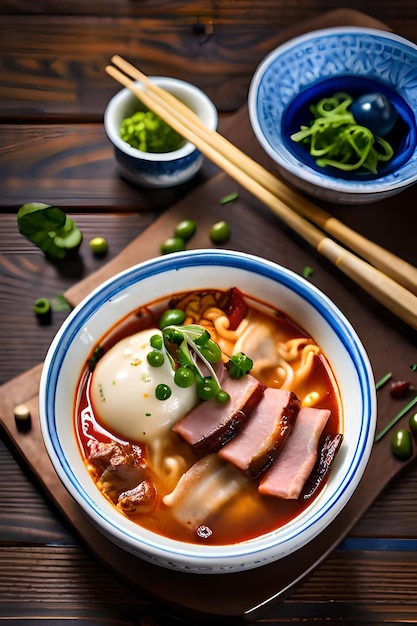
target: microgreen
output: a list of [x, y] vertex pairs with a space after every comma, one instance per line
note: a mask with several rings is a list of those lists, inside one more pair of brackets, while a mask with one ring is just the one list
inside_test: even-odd
[[229, 361], [226, 366], [231, 377], [237, 379], [238, 379], [249, 373], [253, 366], [253, 361], [243, 353], [239, 352], [231, 356]]
[[[166, 326], [161, 330], [163, 342], [161, 348], [166, 354], [176, 372], [176, 381], [179, 386], [190, 386], [195, 380], [198, 397], [203, 401], [216, 396], [221, 403], [227, 400], [227, 393], [222, 391], [220, 382], [213, 365], [221, 361], [222, 355], [220, 347], [216, 342], [212, 340], [209, 332], [202, 326], [195, 324], [187, 325], [172, 325]], [[253, 365], [252, 361], [241, 352], [232, 356], [226, 366], [232, 378], [240, 378], [249, 372]], [[194, 375], [193, 380], [190, 373]]]

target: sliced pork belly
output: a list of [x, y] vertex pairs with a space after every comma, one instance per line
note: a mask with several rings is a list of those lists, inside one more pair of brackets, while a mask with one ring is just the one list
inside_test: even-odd
[[279, 453], [294, 425], [300, 406], [300, 402], [296, 395], [292, 392], [271, 388], [267, 388], [258, 404], [252, 411], [248, 421], [244, 427], [233, 439], [220, 449], [219, 456], [233, 464], [244, 472], [251, 478], [256, 479], [265, 471]]
[[320, 449], [319, 455], [314, 468], [307, 480], [303, 488], [301, 495], [304, 500], [308, 500], [321, 488], [337, 454], [343, 441], [343, 434], [341, 433], [327, 435]]
[[241, 472], [231, 465], [223, 461], [215, 454], [211, 454], [200, 459], [188, 470], [181, 477], [174, 490], [162, 499], [166, 506], [173, 507], [173, 513], [178, 521], [189, 528], [197, 531], [198, 527], [208, 521], [211, 515], [215, 514], [232, 499], [240, 493], [248, 480]]
[[225, 403], [220, 403], [213, 399], [200, 402], [193, 410], [173, 426], [173, 430], [182, 436], [192, 447], [197, 454], [209, 454], [217, 451], [228, 441], [239, 432], [248, 419], [250, 412], [259, 401], [264, 391], [264, 386], [256, 379], [250, 375], [246, 375], [239, 379], [233, 379], [226, 374], [222, 380], [222, 389], [229, 393], [231, 399]]
[[318, 454], [318, 446], [320, 437], [330, 415], [330, 410], [302, 407], [299, 412], [292, 433], [288, 438], [280, 454], [267, 471], [261, 480], [258, 488], [260, 493], [280, 497], [286, 499], [297, 499], [315, 464]]

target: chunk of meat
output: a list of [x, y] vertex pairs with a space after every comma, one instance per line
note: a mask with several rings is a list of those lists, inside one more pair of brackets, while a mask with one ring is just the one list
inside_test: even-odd
[[239, 379], [234, 379], [226, 374], [222, 381], [222, 388], [231, 396], [227, 403], [220, 403], [213, 399], [200, 402], [193, 410], [173, 426], [173, 430], [182, 436], [192, 447], [197, 454], [209, 454], [217, 451], [228, 441], [238, 433], [246, 422], [251, 411], [263, 395], [264, 387], [259, 381], [250, 375], [246, 375]]
[[209, 518], [221, 509], [224, 505], [241, 492], [243, 486], [248, 480], [241, 472], [231, 465], [223, 461], [215, 454], [211, 454], [200, 459], [183, 474], [174, 490], [163, 498], [164, 505], [172, 507], [173, 514], [177, 520], [187, 527], [196, 531], [201, 524], [209, 522]]
[[125, 513], [130, 516], [140, 514], [150, 513], [153, 509], [156, 503], [156, 493], [155, 486], [148, 480], [144, 480], [134, 488], [120, 494], [117, 501], [117, 506]]
[[306, 407], [302, 407], [299, 412], [291, 435], [287, 440], [280, 454], [270, 467], [262, 478], [258, 488], [260, 493], [275, 496], [286, 499], [297, 499], [315, 464], [318, 454], [318, 448], [320, 437], [330, 415], [330, 411], [325, 409], [318, 409]]
[[146, 477], [147, 466], [142, 457], [141, 447], [129, 444], [95, 442], [90, 448], [88, 456], [88, 460], [95, 472], [98, 480], [98, 484], [102, 491], [112, 502], [116, 504], [121, 493], [125, 492], [134, 488], [140, 484]]
[[219, 451], [219, 456], [233, 464], [244, 472], [251, 478], [256, 479], [266, 470], [279, 453], [292, 430], [300, 407], [300, 399], [292, 392], [271, 388], [267, 388], [256, 407], [252, 411], [248, 421], [244, 428], [229, 442]]

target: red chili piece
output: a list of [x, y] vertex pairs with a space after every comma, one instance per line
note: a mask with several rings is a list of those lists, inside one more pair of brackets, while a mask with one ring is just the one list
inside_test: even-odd
[[396, 381], [391, 384], [390, 388], [390, 392], [393, 397], [397, 399], [403, 399], [407, 394], [411, 387], [411, 383], [407, 381]]
[[242, 294], [238, 288], [233, 287], [230, 291], [229, 297], [225, 312], [229, 319], [229, 330], [234, 330], [238, 327], [242, 320], [245, 316], [247, 311], [247, 307]]

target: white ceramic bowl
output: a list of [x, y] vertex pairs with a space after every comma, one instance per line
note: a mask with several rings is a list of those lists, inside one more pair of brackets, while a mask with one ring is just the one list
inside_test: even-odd
[[[275, 163], [279, 173], [293, 185], [317, 197], [328, 201], [352, 204], [372, 202], [399, 192], [417, 181], [417, 45], [392, 33], [362, 27], [348, 26], [318, 30], [297, 37], [278, 47], [263, 60], [255, 73], [250, 86], [248, 101], [251, 124], [259, 143]], [[397, 132], [394, 158], [380, 167], [378, 175], [347, 173], [327, 167], [319, 167], [304, 147], [290, 139], [291, 134], [299, 130], [301, 124], [308, 124], [311, 118], [309, 104], [340, 91], [347, 92], [356, 97], [364, 93], [381, 92], [390, 98], [398, 110], [403, 126]]]
[[[105, 131], [114, 148], [115, 157], [118, 169], [121, 176], [133, 183], [142, 186], [152, 188], [160, 188], [176, 186], [190, 180], [199, 170], [203, 161], [203, 156], [192, 143], [186, 141], [184, 145], [177, 150], [165, 153], [156, 153], [144, 152], [131, 146], [120, 137], [120, 129], [123, 120], [139, 110], [146, 109], [129, 89], [124, 88], [112, 98], [105, 109], [104, 118]], [[218, 117], [216, 109], [211, 100], [196, 86], [178, 79], [167, 77], [149, 77], [155, 84], [171, 93], [190, 108], [201, 120], [207, 127], [213, 130], [217, 128]]]
[[[277, 560], [295, 551], [316, 537], [341, 511], [352, 495], [362, 476], [371, 451], [376, 423], [376, 398], [372, 371], [365, 351], [352, 327], [335, 305], [309, 282], [283, 267], [257, 257], [226, 250], [193, 250], [152, 259], [129, 269], [109, 280], [95, 290], [71, 313], [54, 339], [46, 357], [40, 385], [40, 418], [43, 437], [51, 460], [62, 482], [88, 516], [109, 539], [130, 552], [148, 561], [168, 568], [195, 573], [229, 573], [255, 568]], [[146, 303], [173, 293], [173, 286], [178, 291], [211, 288], [227, 289], [233, 286], [286, 312], [318, 342], [330, 362], [340, 389], [343, 414], [343, 444], [333, 466], [325, 488], [306, 510], [292, 521], [275, 531], [249, 541], [223, 546], [200, 546], [172, 540], [145, 530], [119, 513], [104, 497], [93, 482], [82, 461], [74, 433], [73, 414], [74, 398], [81, 370], [92, 350], [106, 331], [125, 315]]]

